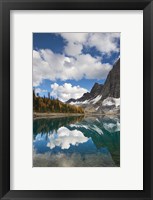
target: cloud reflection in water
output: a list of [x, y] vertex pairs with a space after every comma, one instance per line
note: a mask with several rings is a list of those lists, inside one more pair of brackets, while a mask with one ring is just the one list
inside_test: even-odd
[[57, 130], [57, 134], [55, 133], [52, 134], [48, 136], [49, 141], [50, 140], [47, 144], [47, 148], [48, 146], [51, 150], [52, 149], [58, 146], [59, 147], [61, 147], [61, 149], [69, 149], [70, 147], [70, 145], [78, 145], [78, 144], [87, 142], [89, 138], [85, 137], [83, 133], [81, 131], [75, 130], [69, 130], [69, 129], [65, 127], [62, 127]]

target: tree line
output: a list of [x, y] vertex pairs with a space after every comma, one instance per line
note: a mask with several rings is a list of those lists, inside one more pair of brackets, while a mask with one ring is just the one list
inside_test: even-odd
[[65, 103], [64, 103], [57, 99], [51, 99], [49, 98], [36, 96], [34, 90], [33, 92], [33, 111], [36, 112], [47, 112], [64, 113], [84, 113], [84, 111], [81, 107], [72, 105]]

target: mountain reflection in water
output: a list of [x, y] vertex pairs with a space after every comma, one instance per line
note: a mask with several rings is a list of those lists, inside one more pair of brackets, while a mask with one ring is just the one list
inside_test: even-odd
[[71, 117], [66, 117], [50, 119], [34, 119], [33, 124], [33, 166], [36, 167], [116, 167], [120, 166], [120, 120], [119, 116], [94, 116], [90, 117], [76, 116]]

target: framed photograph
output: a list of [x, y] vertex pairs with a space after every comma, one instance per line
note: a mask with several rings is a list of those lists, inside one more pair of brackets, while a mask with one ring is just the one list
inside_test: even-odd
[[88, 0], [79, 2], [74, 0], [70, 1], [34, 0], [0, 0], [0, 7], [0, 57], [0, 74], [1, 86], [0, 104], [1, 108], [0, 117], [0, 147], [0, 195], [1, 199], [89, 199], [153, 199], [153, 167], [152, 104], [153, 98], [152, 85], [153, 65], [152, 61], [153, 33], [152, 29], [153, 13], [153, 4], [151, 0], [136, 0], [132, 1], [106, 0], [98, 1]]

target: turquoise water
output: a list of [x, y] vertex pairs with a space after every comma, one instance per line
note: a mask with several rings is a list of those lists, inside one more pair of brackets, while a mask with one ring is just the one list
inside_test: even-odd
[[120, 120], [119, 116], [108, 117], [104, 116], [97, 116], [87, 117], [79, 116], [73, 117], [66, 117], [50, 119], [34, 119], [33, 124], [33, 166], [36, 167], [120, 167]]

